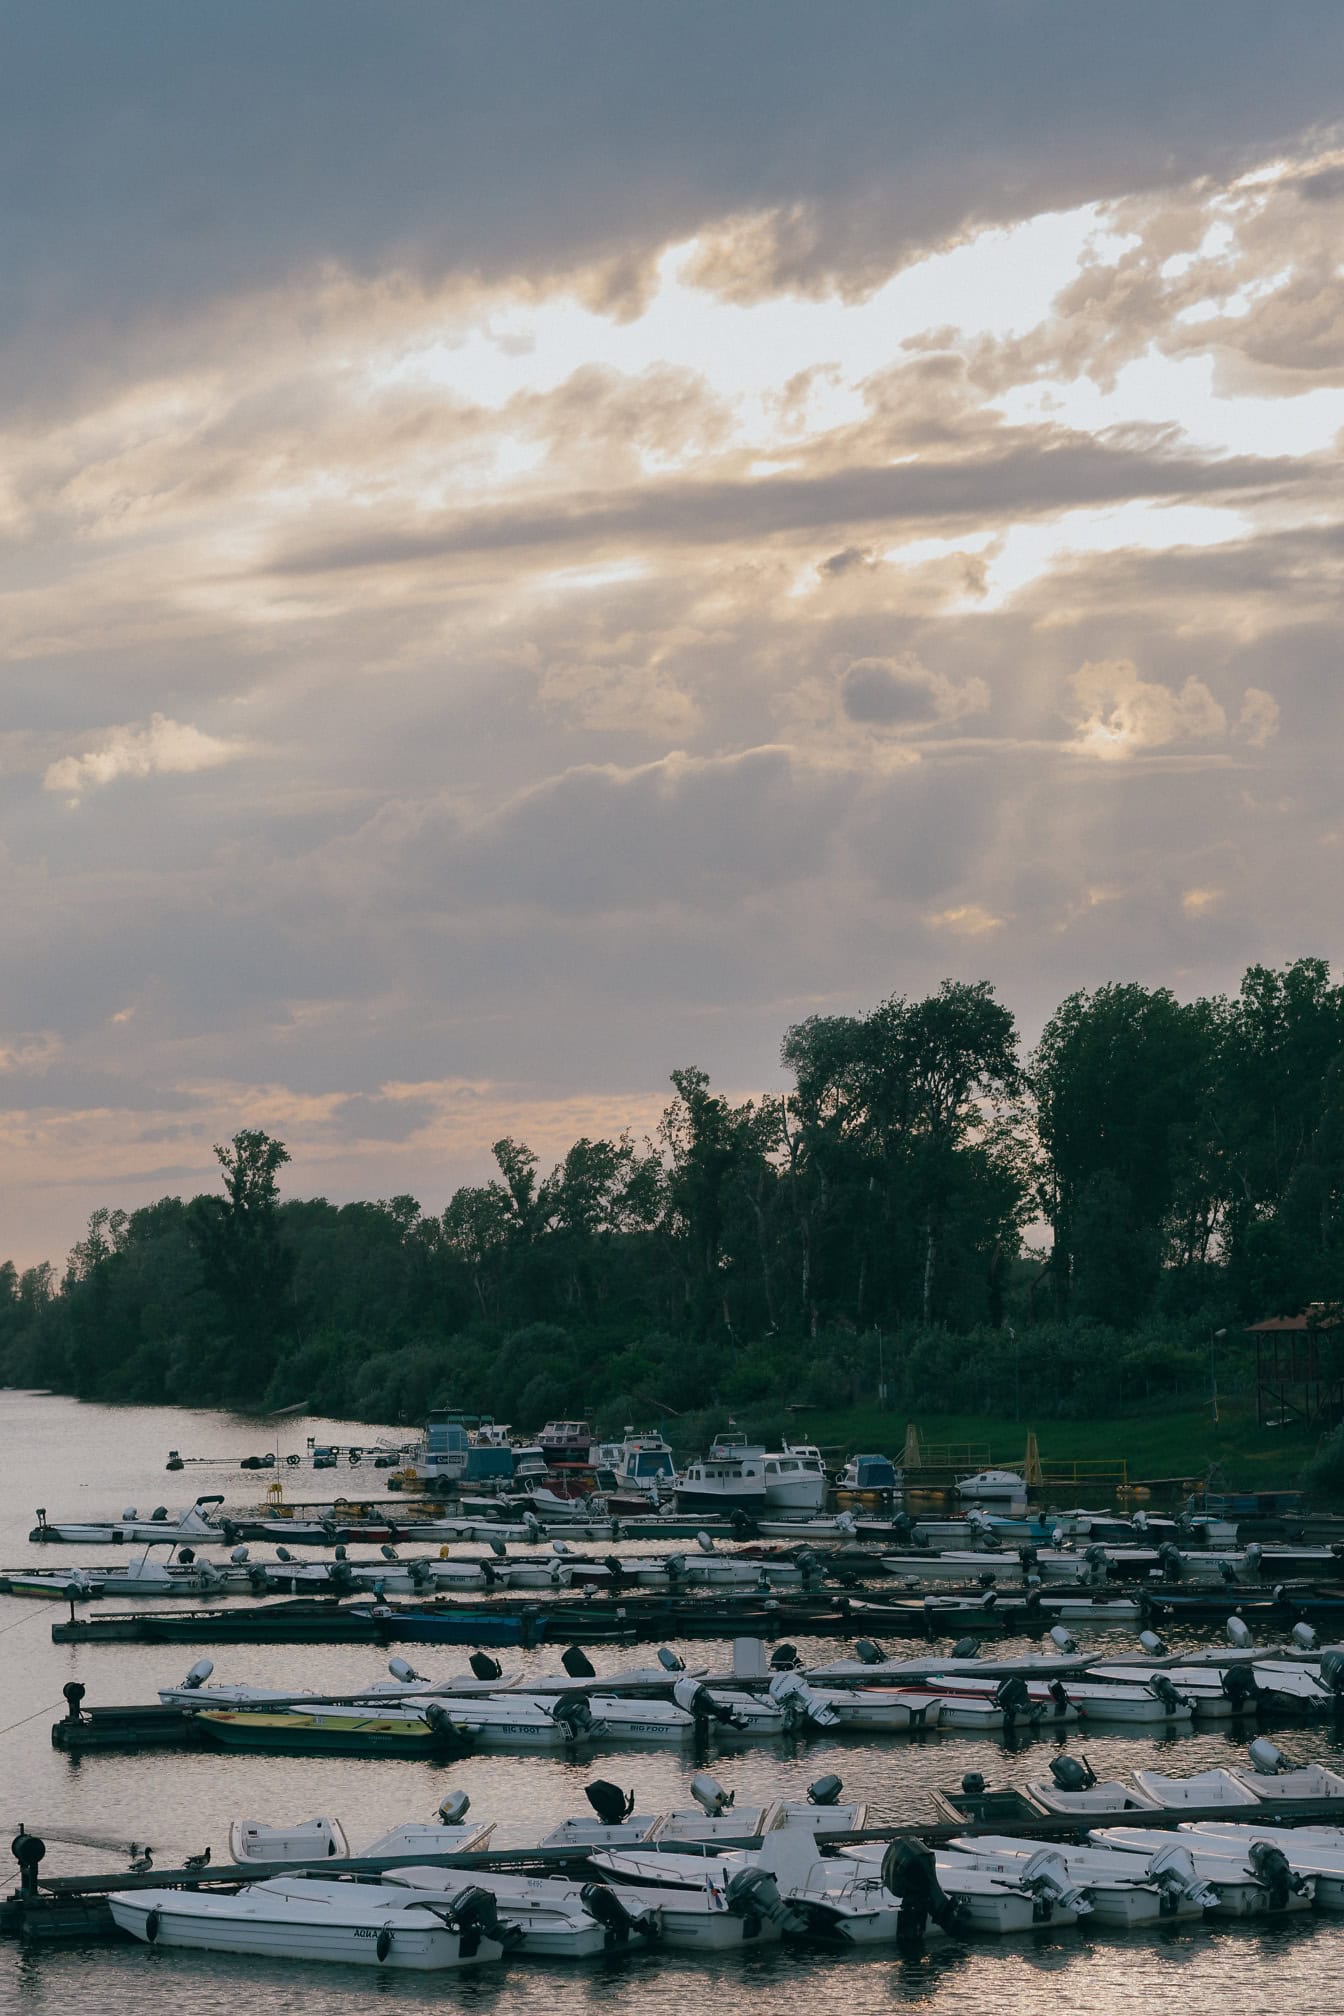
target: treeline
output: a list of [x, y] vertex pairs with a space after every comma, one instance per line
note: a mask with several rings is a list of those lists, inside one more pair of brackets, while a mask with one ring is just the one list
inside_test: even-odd
[[1069, 996], [1025, 1057], [1012, 1016], [987, 984], [948, 983], [922, 1001], [894, 997], [861, 1015], [812, 1017], [786, 1031], [781, 1052], [793, 1089], [733, 1105], [696, 1068], [678, 1069], [656, 1141], [580, 1139], [548, 1174], [520, 1141], [495, 1144], [496, 1178], [459, 1189], [438, 1217], [407, 1196], [349, 1205], [279, 1199], [284, 1144], [252, 1131], [219, 1150], [223, 1193], [95, 1214], [65, 1268], [0, 1269], [0, 1378], [102, 1398], [316, 1408], [373, 1419], [413, 1418], [444, 1399], [534, 1427], [548, 1414], [585, 1409], [611, 1422], [697, 1408], [792, 1400], [838, 1407], [872, 1397], [883, 1375], [893, 1406], [1015, 1412], [1027, 1361], [1034, 1415], [1103, 1413], [1199, 1386], [1211, 1337], [1269, 1313], [1344, 1299], [1344, 996], [1323, 960], [1301, 960], [1281, 970], [1251, 967], [1235, 997], [1180, 1002], [1170, 991], [1123, 983]]

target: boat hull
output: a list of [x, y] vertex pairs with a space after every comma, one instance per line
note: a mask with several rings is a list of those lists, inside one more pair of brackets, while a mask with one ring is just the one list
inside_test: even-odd
[[[197, 1897], [171, 1890], [115, 1893], [108, 1900], [114, 1922], [133, 1937], [157, 1946], [411, 1971], [437, 1971], [504, 1958], [500, 1944], [483, 1938], [465, 1940], [427, 1914], [423, 1927], [394, 1922], [392, 1926], [336, 1924], [289, 1914], [285, 1916], [250, 1915], [243, 1903], [246, 1892], [235, 1898]], [[391, 1937], [382, 1956], [378, 1952], [380, 1931], [391, 1929]], [[205, 1905], [237, 1907], [230, 1911], [202, 1909]]]

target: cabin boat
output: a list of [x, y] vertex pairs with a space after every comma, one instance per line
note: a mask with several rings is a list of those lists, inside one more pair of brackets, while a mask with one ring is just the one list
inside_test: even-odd
[[578, 1463], [586, 1466], [591, 1463], [595, 1438], [590, 1423], [584, 1420], [553, 1420], [546, 1423], [538, 1439], [538, 1444], [549, 1465]]
[[956, 1481], [956, 1492], [960, 1498], [983, 1502], [1008, 1502], [1025, 1501], [1027, 1494], [1027, 1483], [1021, 1474], [1010, 1470], [989, 1468]]
[[764, 1446], [749, 1444], [744, 1436], [729, 1434], [716, 1438], [707, 1456], [689, 1464], [674, 1485], [678, 1510], [726, 1513], [739, 1509], [749, 1513], [763, 1511], [767, 1503]]
[[850, 1458], [836, 1481], [836, 1504], [842, 1509], [888, 1510], [904, 1495], [904, 1476], [887, 1456], [877, 1454], [856, 1454]]
[[802, 1515], [815, 1514], [824, 1508], [827, 1489], [825, 1468], [819, 1452], [808, 1446], [796, 1447], [788, 1444], [779, 1452], [765, 1452], [763, 1459], [765, 1482], [765, 1507], [772, 1512], [785, 1511]]
[[637, 1433], [627, 1426], [616, 1466], [617, 1483], [620, 1488], [646, 1493], [664, 1488], [674, 1488], [676, 1475], [674, 1455], [669, 1445], [660, 1433]]

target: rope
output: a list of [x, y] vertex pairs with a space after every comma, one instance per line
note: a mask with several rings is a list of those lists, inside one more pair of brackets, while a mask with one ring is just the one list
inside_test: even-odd
[[53, 1713], [63, 1705], [59, 1702], [38, 1709], [31, 1714], [0, 1730], [0, 1739], [42, 1715]]

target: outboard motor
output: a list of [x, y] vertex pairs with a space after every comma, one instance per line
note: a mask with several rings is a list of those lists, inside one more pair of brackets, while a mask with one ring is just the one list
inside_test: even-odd
[[1246, 1649], [1253, 1645], [1253, 1636], [1241, 1615], [1234, 1613], [1228, 1617], [1226, 1624], [1226, 1634], [1229, 1644], [1235, 1648]]
[[626, 1793], [612, 1782], [598, 1780], [585, 1787], [585, 1795], [598, 1819], [604, 1826], [618, 1826], [633, 1812], [635, 1797], [633, 1789]]
[[468, 1662], [475, 1678], [481, 1681], [497, 1681], [502, 1675], [502, 1668], [499, 1662], [489, 1655], [481, 1651], [476, 1651], [471, 1654]]
[[582, 1649], [575, 1645], [570, 1645], [561, 1653], [561, 1664], [568, 1675], [574, 1679], [596, 1677], [595, 1668]]
[[1039, 1567], [1039, 1554], [1035, 1546], [1028, 1543], [1024, 1543], [1017, 1548], [1018, 1556], [1024, 1575]]
[[380, 1553], [384, 1559], [390, 1562], [397, 1562], [399, 1558], [396, 1549], [392, 1544], [385, 1542], [380, 1545]]
[[424, 1559], [418, 1559], [408, 1564], [414, 1594], [422, 1594], [435, 1587], [435, 1580], [430, 1562]]
[[1057, 1550], [1062, 1550], [1066, 1536], [1063, 1530], [1058, 1524], [1051, 1529], [1050, 1540], [1051, 1546]]
[[191, 1566], [196, 1560], [196, 1552], [190, 1546], [178, 1548], [178, 1560], [180, 1566]]
[[686, 1561], [683, 1555], [676, 1553], [665, 1556], [663, 1566], [669, 1583], [674, 1585], [684, 1577], [686, 1570]]
[[1219, 1573], [1224, 1584], [1234, 1584], [1237, 1579], [1236, 1567], [1234, 1563], [1226, 1559], [1219, 1561]]
[[1070, 1910], [1080, 1917], [1090, 1914], [1094, 1906], [1085, 1889], [1072, 1882], [1063, 1859], [1055, 1847], [1041, 1849], [1023, 1865], [1018, 1873], [1018, 1881], [1031, 1892], [1041, 1915], [1048, 1920], [1056, 1906]]
[[241, 1544], [231, 1550], [230, 1559], [234, 1565], [243, 1566], [249, 1561], [249, 1550], [246, 1544]]
[[1072, 1654], [1077, 1652], [1077, 1645], [1075, 1640], [1066, 1628], [1059, 1623], [1051, 1627], [1049, 1634], [1050, 1639], [1063, 1654]]
[[1139, 1643], [1142, 1648], [1152, 1656], [1163, 1656], [1167, 1654], [1168, 1646], [1159, 1634], [1149, 1629], [1143, 1629], [1138, 1635]]
[[541, 1525], [532, 1511], [525, 1511], [522, 1516], [522, 1523], [526, 1534], [529, 1540], [536, 1541], [541, 1537]]
[[978, 1638], [968, 1635], [955, 1642], [953, 1646], [951, 1656], [955, 1659], [972, 1659], [977, 1657], [980, 1647], [980, 1642]]
[[1029, 1713], [1031, 1705], [1029, 1692], [1025, 1682], [1020, 1675], [1012, 1675], [1000, 1680], [994, 1691], [993, 1700], [1003, 1713], [1006, 1727], [1012, 1728], [1019, 1715]]
[[424, 1683], [426, 1678], [406, 1660], [398, 1655], [388, 1660], [388, 1670], [394, 1679], [403, 1684]]
[[803, 1929], [803, 1921], [783, 1899], [774, 1878], [764, 1868], [749, 1866], [740, 1869], [730, 1878], [725, 1889], [725, 1902], [727, 1910], [747, 1921], [747, 1925], [769, 1921], [786, 1931], [797, 1931]]
[[1072, 1703], [1066, 1685], [1062, 1679], [1056, 1678], [1049, 1682], [1047, 1690], [1056, 1714], [1062, 1716]]
[[897, 1933], [898, 1943], [907, 1947], [921, 1943], [930, 1917], [946, 1932], [956, 1933], [965, 1914], [959, 1902], [949, 1897], [939, 1885], [935, 1857], [924, 1844], [910, 1839], [897, 1839], [886, 1851], [881, 1866], [882, 1885], [899, 1903]]
[[1179, 1581], [1184, 1573], [1184, 1565], [1179, 1549], [1169, 1541], [1161, 1544], [1157, 1550], [1157, 1557], [1165, 1579], [1169, 1581]]
[[977, 1578], [977, 1586], [983, 1591], [992, 1591], [995, 1587], [996, 1579], [992, 1571], [981, 1571]]
[[717, 1817], [728, 1810], [734, 1803], [735, 1794], [724, 1789], [717, 1779], [708, 1773], [697, 1773], [692, 1778], [689, 1789], [693, 1798], [708, 1817]]
[[331, 1586], [340, 1593], [347, 1593], [355, 1587], [353, 1570], [348, 1560], [342, 1559], [333, 1561], [328, 1568], [328, 1580]]
[[1284, 1771], [1296, 1768], [1283, 1754], [1272, 1741], [1265, 1737], [1256, 1737], [1248, 1747], [1249, 1760], [1257, 1773], [1270, 1776], [1281, 1775]]
[[[168, 1518], [168, 1509], [163, 1506], [158, 1506], [153, 1511], [150, 1516], [152, 1522], [159, 1523], [165, 1523]], [[133, 1518], [135, 1516], [134, 1511], [129, 1515]]]
[[811, 1783], [807, 1788], [807, 1799], [810, 1804], [817, 1807], [829, 1807], [835, 1805], [843, 1788], [841, 1779], [836, 1774], [826, 1774]]
[[488, 1543], [495, 1558], [500, 1559], [507, 1559], [507, 1543], [498, 1536], [490, 1536]]
[[186, 1675], [182, 1684], [187, 1689], [198, 1689], [208, 1681], [214, 1670], [213, 1661], [208, 1658], [202, 1658], [193, 1665]]
[[1269, 1893], [1270, 1909], [1281, 1910], [1287, 1908], [1289, 1897], [1304, 1890], [1307, 1886], [1303, 1877], [1292, 1869], [1282, 1849], [1264, 1841], [1253, 1841], [1247, 1852], [1247, 1859], [1258, 1880]]
[[1152, 1676], [1148, 1683], [1148, 1690], [1169, 1712], [1173, 1714], [1185, 1705], [1185, 1701], [1166, 1674], [1159, 1673]]
[[649, 1930], [649, 1914], [645, 1912], [632, 1914], [615, 1888], [603, 1883], [592, 1882], [582, 1886], [580, 1893], [581, 1901], [589, 1913], [604, 1928], [607, 1946], [626, 1943], [634, 1930]]
[[1263, 1556], [1263, 1550], [1260, 1543], [1252, 1540], [1245, 1549], [1245, 1559], [1248, 1570], [1258, 1573], [1262, 1564]]
[[656, 1655], [659, 1665], [666, 1671], [673, 1673], [683, 1673], [685, 1669], [685, 1661], [667, 1646], [660, 1646], [657, 1651]]
[[963, 1774], [961, 1781], [961, 1789], [966, 1798], [977, 1799], [983, 1796], [986, 1790], [986, 1781], [982, 1773], [975, 1771], [968, 1771]]
[[[264, 1566], [253, 1563], [248, 1566], [247, 1571], [249, 1586], [251, 1593], [258, 1596], [268, 1593], [273, 1586], [272, 1580]], [[343, 1568], [345, 1564], [336, 1564], [332, 1571], [331, 1580], [335, 1581], [337, 1568]], [[344, 1569], [347, 1575], [349, 1569]]]
[[1249, 1712], [1254, 1710], [1260, 1698], [1261, 1691], [1253, 1670], [1248, 1666], [1239, 1665], [1223, 1669], [1221, 1679], [1222, 1691], [1236, 1711]]
[[[732, 1512], [730, 1522], [734, 1538], [740, 1541], [754, 1536], [757, 1530], [755, 1524], [742, 1507], [736, 1507]], [[703, 1540], [704, 1536], [698, 1534], [697, 1538]]]
[[1052, 1779], [1057, 1789], [1066, 1792], [1081, 1792], [1089, 1789], [1097, 1783], [1095, 1774], [1084, 1758], [1080, 1758], [1067, 1754], [1062, 1754], [1049, 1760], [1049, 1767]]
[[560, 1696], [551, 1707], [552, 1719], [564, 1730], [567, 1741], [576, 1742], [589, 1733], [593, 1729], [594, 1719], [588, 1701], [582, 1694]]
[[796, 1646], [788, 1642], [784, 1642], [775, 1647], [771, 1654], [770, 1661], [771, 1669], [776, 1672], [797, 1670], [801, 1663]]
[[478, 1885], [469, 1885], [448, 1899], [444, 1911], [445, 1920], [459, 1934], [461, 1956], [470, 1958], [477, 1951], [483, 1938], [494, 1941], [506, 1947], [517, 1945], [523, 1936], [522, 1929], [509, 1921], [500, 1919], [497, 1900], [493, 1893]]
[[1317, 1649], [1318, 1641], [1317, 1633], [1311, 1625], [1304, 1621], [1300, 1621], [1292, 1627], [1291, 1637], [1294, 1643], [1303, 1650]]
[[730, 1722], [733, 1718], [733, 1711], [727, 1705], [717, 1702], [706, 1686], [686, 1675], [675, 1683], [672, 1690], [675, 1703], [694, 1718], [698, 1725], [705, 1725], [711, 1721]]
[[1146, 1534], [1149, 1528], [1148, 1515], [1143, 1509], [1139, 1509], [1134, 1512], [1131, 1521], [1134, 1531], [1140, 1534]]
[[791, 1711], [799, 1719], [805, 1719], [817, 1728], [834, 1726], [840, 1719], [835, 1708], [820, 1696], [794, 1671], [775, 1675], [770, 1683], [768, 1691], [770, 1696], [787, 1714]]
[[855, 1642], [855, 1656], [858, 1661], [867, 1665], [873, 1665], [884, 1663], [887, 1656], [881, 1646], [870, 1639], [865, 1638]]
[[1322, 1655], [1320, 1663], [1320, 1681], [1337, 1696], [1344, 1697], [1344, 1655], [1337, 1651], [1327, 1651]]
[[702, 1529], [696, 1533], [696, 1545], [703, 1554], [710, 1555], [715, 1552], [714, 1542], [707, 1532]]
[[858, 1529], [857, 1522], [851, 1512], [845, 1510], [835, 1514], [835, 1525], [838, 1532], [849, 1537], [857, 1536]]
[[279, 1562], [287, 1564], [291, 1563], [295, 1559], [289, 1549], [282, 1545], [277, 1545], [276, 1550], [276, 1557]]
[[1190, 1850], [1182, 1844], [1174, 1843], [1157, 1851], [1148, 1859], [1144, 1880], [1152, 1882], [1159, 1888], [1163, 1914], [1174, 1914], [1182, 1901], [1187, 1899], [1200, 1908], [1207, 1909], [1216, 1907], [1221, 1900], [1215, 1887], [1197, 1876]]
[[424, 1721], [442, 1744], [454, 1744], [460, 1751], [468, 1747], [464, 1734], [453, 1721], [450, 1714], [441, 1704], [432, 1701], [425, 1704], [422, 1711]]
[[470, 1807], [470, 1797], [465, 1791], [459, 1790], [449, 1794], [440, 1802], [437, 1810], [440, 1823], [446, 1826], [458, 1825], [463, 1821]]

